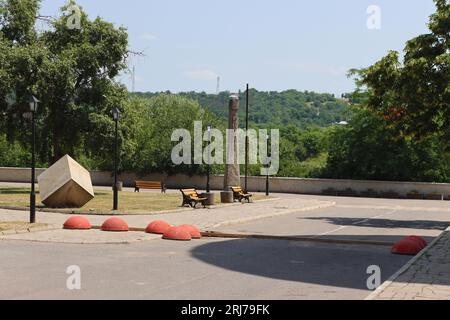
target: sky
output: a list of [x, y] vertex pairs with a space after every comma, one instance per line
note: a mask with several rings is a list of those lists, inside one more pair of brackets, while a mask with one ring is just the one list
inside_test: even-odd
[[[128, 29], [130, 51], [144, 51], [145, 57], [135, 57], [128, 63], [136, 68], [136, 91], [167, 91], [178, 92], [193, 91], [215, 93], [217, 84], [217, 76], [221, 78], [220, 90], [236, 92], [245, 88], [246, 83], [260, 91], [281, 91], [291, 89], [333, 93], [337, 95], [354, 90], [354, 82], [346, 76], [348, 69], [367, 67], [380, 59], [390, 50], [402, 51], [407, 40], [429, 31], [427, 25], [429, 17], [436, 9], [432, 0], [310, 0], [229, 0], [225, 1], [209, 0], [78, 0], [77, 2], [92, 19], [98, 16]], [[58, 16], [60, 8], [67, 0], [42, 0], [41, 15]], [[119, 80], [131, 89], [131, 74], [123, 74]], [[368, 9], [375, 4], [380, 10], [380, 16]], [[369, 24], [380, 28], [368, 29], [368, 20], [375, 23]]]

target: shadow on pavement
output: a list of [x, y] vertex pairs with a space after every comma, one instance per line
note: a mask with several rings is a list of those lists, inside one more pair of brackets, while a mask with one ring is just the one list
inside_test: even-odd
[[307, 218], [303, 218], [301, 219], [316, 220], [322, 220], [327, 222], [331, 224], [342, 226], [365, 227], [380, 228], [392, 228], [390, 229], [399, 228], [410, 229], [433, 230], [445, 231], [450, 225], [450, 221], [440, 221], [418, 220], [413, 220], [409, 221], [403, 220], [381, 219], [350, 218], [336, 217], [311, 217]]
[[[368, 266], [377, 265], [382, 269], [382, 281], [386, 280], [409, 261], [412, 257], [394, 255], [389, 252], [391, 248], [386, 246], [346, 245], [327, 244], [306, 242], [248, 239], [213, 242], [196, 247], [191, 252], [192, 256], [201, 261], [227, 270], [276, 279], [329, 286], [366, 290], [368, 277], [367, 270]], [[351, 240], [352, 236], [346, 235], [338, 237]]]

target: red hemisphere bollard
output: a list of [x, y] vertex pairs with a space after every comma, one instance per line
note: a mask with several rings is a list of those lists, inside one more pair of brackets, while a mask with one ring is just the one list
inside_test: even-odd
[[159, 220], [155, 221], [154, 221], [148, 225], [146, 229], [146, 233], [159, 234], [163, 234], [167, 231], [172, 227], [170, 224], [165, 221]]
[[192, 237], [188, 231], [184, 228], [182, 227], [172, 227], [166, 231], [163, 236], [163, 239], [170, 240], [187, 241], [191, 241]]
[[192, 225], [184, 224], [186, 225], [183, 225], [179, 226], [183, 228], [187, 231], [188, 231], [192, 238], [193, 239], [200, 239], [202, 238], [200, 230], [196, 227]]
[[125, 232], [129, 231], [129, 228], [127, 223], [121, 219], [117, 218], [110, 218], [104, 222], [101, 228], [103, 231], [120, 232]]
[[75, 216], [70, 218], [64, 223], [63, 228], [69, 230], [89, 230], [92, 228], [91, 224], [87, 218], [80, 216]]

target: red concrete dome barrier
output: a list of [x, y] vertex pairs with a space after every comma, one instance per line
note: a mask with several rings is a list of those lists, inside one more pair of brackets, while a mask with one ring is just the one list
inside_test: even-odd
[[170, 224], [165, 221], [159, 220], [155, 221], [154, 221], [148, 225], [146, 229], [146, 233], [159, 234], [163, 234], [167, 231], [172, 227]]
[[185, 229], [191, 235], [192, 239], [200, 239], [202, 238], [200, 230], [196, 227], [192, 225], [185, 224], [185, 225], [180, 226], [180, 227]]
[[419, 243], [416, 239], [406, 238], [405, 238], [394, 245], [391, 252], [394, 254], [407, 255], [416, 255], [422, 251], [424, 249], [423, 244]]
[[184, 228], [180, 227], [170, 227], [164, 234], [162, 239], [171, 240], [185, 241], [189, 241], [193, 238], [192, 237], [188, 231]]
[[417, 242], [422, 246], [422, 249], [426, 248], [428, 245], [427, 241], [422, 237], [418, 236], [410, 236], [406, 238]]
[[80, 216], [75, 216], [70, 218], [64, 223], [63, 228], [69, 230], [89, 230], [92, 228], [91, 224], [87, 218]]
[[117, 218], [110, 218], [104, 222], [101, 228], [104, 231], [121, 232], [125, 232], [129, 231], [129, 227], [127, 223], [121, 219]]

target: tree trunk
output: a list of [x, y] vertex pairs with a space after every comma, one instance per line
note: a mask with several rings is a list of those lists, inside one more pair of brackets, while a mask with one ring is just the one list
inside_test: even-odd
[[56, 130], [54, 130], [53, 135], [53, 159], [52, 164], [56, 163], [59, 159], [61, 159], [64, 155], [63, 149], [61, 143], [61, 137], [58, 131]]

